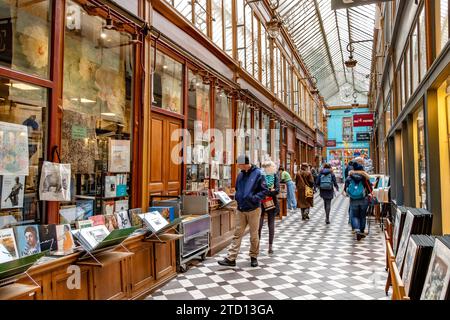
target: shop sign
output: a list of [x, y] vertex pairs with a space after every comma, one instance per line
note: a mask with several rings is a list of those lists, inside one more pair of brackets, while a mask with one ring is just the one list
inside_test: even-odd
[[364, 132], [366, 133], [357, 133], [357, 141], [360, 142], [364, 142], [371, 141], [371, 136], [369, 132]]
[[76, 125], [72, 126], [72, 139], [77, 140], [81, 140], [87, 138], [87, 127], [75, 126]]
[[333, 10], [344, 9], [353, 7], [366, 5], [374, 3], [383, 2], [388, 2], [392, 0], [332, 0], [331, 3], [331, 9]]
[[324, 146], [325, 142], [324, 139], [324, 135], [321, 133], [317, 131], [316, 134], [316, 140], [318, 145], [320, 146]]
[[358, 115], [354, 115], [353, 118], [353, 126], [356, 127], [367, 127], [365, 126], [373, 127], [374, 123], [374, 118], [373, 114], [360, 114]]
[[328, 148], [329, 147], [336, 147], [337, 145], [336, 140], [328, 140], [326, 144]]

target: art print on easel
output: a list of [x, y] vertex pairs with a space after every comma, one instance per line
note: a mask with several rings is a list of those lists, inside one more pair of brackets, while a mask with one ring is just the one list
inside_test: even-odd
[[130, 140], [110, 140], [109, 149], [109, 171], [115, 173], [124, 173], [130, 171]]
[[28, 137], [28, 130], [27, 126], [1, 122], [0, 123], [0, 175], [29, 176], [29, 160]]
[[23, 176], [4, 176], [0, 178], [1, 182], [1, 198], [0, 209], [6, 209], [23, 208], [24, 199], [25, 177]]

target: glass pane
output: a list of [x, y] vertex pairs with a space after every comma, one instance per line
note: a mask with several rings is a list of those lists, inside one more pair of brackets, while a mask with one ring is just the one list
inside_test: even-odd
[[43, 208], [38, 200], [38, 183], [40, 175], [40, 165], [45, 158], [47, 127], [47, 115], [48, 97], [46, 89], [23, 83], [0, 78], [0, 150], [0, 184], [1, 191], [0, 208], [0, 229], [12, 225], [33, 222], [41, 219], [40, 213]]
[[253, 76], [257, 79], [259, 80], [259, 50], [260, 46], [259, 25], [259, 21], [255, 18], [257, 17], [253, 17], [253, 57], [254, 61], [253, 66]]
[[270, 132], [271, 134], [270, 125], [270, 117], [267, 113], [263, 113], [262, 119], [263, 123], [262, 140], [262, 161], [268, 160], [270, 158], [271, 150], [271, 139]]
[[215, 143], [216, 141], [215, 149], [216, 153], [215, 156], [215, 160], [219, 162], [221, 166], [220, 171], [222, 174], [222, 179], [218, 181], [218, 187], [228, 193], [230, 191], [232, 181], [231, 172], [233, 160], [234, 135], [233, 126], [232, 105], [231, 100], [222, 89], [218, 89], [216, 96], [215, 117], [215, 130], [219, 133], [222, 139], [219, 143], [219, 135], [215, 133]]
[[440, 50], [438, 53], [444, 48], [448, 41], [449, 37], [449, 25], [448, 4], [448, 0], [440, 0]]
[[138, 0], [112, 0], [117, 3], [121, 6], [137, 16], [139, 13], [139, 5]]
[[[158, 51], [157, 50], [155, 72], [153, 78], [153, 99], [152, 106], [181, 114], [183, 113], [183, 65], [170, 57]], [[153, 56], [153, 48], [151, 53]]]
[[[105, 214], [128, 210], [131, 163], [132, 114], [133, 58], [134, 48], [130, 42], [131, 36], [122, 32], [104, 29], [105, 20], [99, 17], [89, 15], [76, 2], [67, 1], [66, 15], [76, 13], [80, 18], [77, 24], [68, 24], [65, 31], [63, 107], [62, 128], [62, 162], [71, 164], [73, 187], [72, 205], [61, 208], [61, 215], [70, 211], [83, 212], [77, 219], [83, 220], [94, 214]], [[62, 223], [70, 223], [75, 221], [63, 219]], [[110, 229], [117, 227], [111, 224]]]
[[174, 7], [185, 17], [190, 21], [192, 22], [192, 1], [190, 0], [174, 0]]
[[223, 9], [222, 4], [222, 0], [213, 0], [212, 2], [213, 26], [212, 35], [213, 33], [213, 39], [214, 43], [218, 45], [220, 48], [224, 49], [223, 36], [223, 26], [222, 11]]
[[237, 136], [238, 136], [237, 141], [237, 156], [243, 155], [247, 155], [252, 160], [250, 142], [251, 134], [250, 136], [251, 130], [251, 111], [250, 106], [243, 102], [239, 102], [237, 120], [238, 118], [238, 123], [237, 127], [238, 131]]
[[419, 184], [420, 204], [422, 208], [427, 209], [427, 173], [426, 158], [425, 141], [424, 118], [424, 113], [422, 108], [417, 115], [417, 120], [418, 148], [417, 152], [419, 157], [418, 159], [419, 163], [418, 162], [419, 174]]
[[17, 1], [0, 0], [0, 65], [5, 67], [46, 78], [50, 77], [50, 70], [49, 63], [50, 59], [52, 12], [49, 0], [37, 1], [15, 0]]
[[421, 73], [420, 81], [424, 78], [427, 71], [427, 57], [426, 36], [426, 32], [425, 15], [425, 11], [423, 7], [419, 18], [419, 36], [420, 46], [419, 44], [420, 52], [420, 58], [419, 56], [420, 64], [420, 75]]
[[[188, 102], [188, 128], [191, 138], [190, 144], [191, 152], [187, 153], [192, 155], [192, 162], [188, 158], [188, 163], [193, 165], [188, 165], [187, 186], [188, 190], [197, 191], [201, 191], [206, 188], [209, 189], [209, 185], [204, 185], [209, 183], [206, 173], [209, 169], [210, 159], [210, 151], [209, 147], [210, 137], [209, 133], [210, 125], [210, 110], [211, 106], [210, 95], [210, 83], [189, 69], [188, 78], [189, 83]], [[192, 175], [188, 174], [191, 169]]]
[[411, 38], [411, 50], [413, 60], [412, 63], [412, 84], [411, 95], [415, 90], [419, 82], [419, 59], [418, 34], [418, 30], [417, 26], [415, 26]]
[[225, 49], [227, 53], [231, 56], [233, 55], [233, 23], [232, 16], [233, 18], [232, 11], [232, 1], [224, 1], [224, 17], [225, 39]]
[[205, 34], [207, 34], [207, 7], [206, 0], [196, 0], [195, 3], [195, 25], [199, 30]]
[[246, 53], [245, 57], [246, 65], [246, 70], [251, 74], [253, 74], [253, 48], [254, 42], [253, 44], [252, 17], [252, 11], [250, 6], [246, 6], [245, 13], [245, 32], [246, 36], [245, 43]]

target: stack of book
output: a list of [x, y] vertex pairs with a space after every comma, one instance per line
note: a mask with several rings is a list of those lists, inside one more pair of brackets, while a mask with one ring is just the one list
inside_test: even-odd
[[152, 212], [141, 214], [139, 216], [142, 220], [147, 228], [154, 233], [158, 232], [168, 225], [169, 223], [159, 212], [155, 211], [153, 212]]
[[94, 227], [85, 228], [73, 231], [73, 235], [75, 236], [82, 247], [88, 251], [92, 251], [97, 248], [102, 241], [107, 238], [110, 233], [108, 229], [103, 225], [99, 225]]

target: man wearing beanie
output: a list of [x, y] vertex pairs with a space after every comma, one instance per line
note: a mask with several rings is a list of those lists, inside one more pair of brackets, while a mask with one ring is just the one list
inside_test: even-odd
[[250, 163], [248, 156], [239, 156], [236, 163], [241, 171], [236, 181], [236, 188], [235, 199], [238, 205], [236, 225], [234, 237], [231, 245], [229, 249], [227, 258], [217, 263], [223, 266], [236, 266], [236, 260], [239, 253], [242, 240], [247, 225], [250, 225], [250, 239], [251, 245], [250, 249], [251, 265], [253, 268], [258, 266], [257, 258], [259, 254], [259, 228], [261, 212], [261, 201], [266, 198], [269, 192], [267, 187], [265, 178], [260, 169]]

